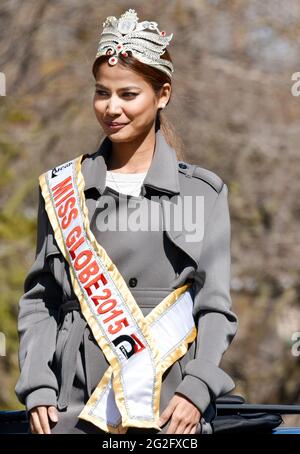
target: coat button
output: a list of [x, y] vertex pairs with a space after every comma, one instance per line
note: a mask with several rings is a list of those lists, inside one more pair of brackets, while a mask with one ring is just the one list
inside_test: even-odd
[[179, 167], [183, 169], [186, 169], [187, 167], [187, 165], [183, 163], [179, 163]]
[[133, 277], [134, 278], [130, 278], [129, 281], [129, 286], [132, 287], [136, 287], [137, 283], [137, 278]]

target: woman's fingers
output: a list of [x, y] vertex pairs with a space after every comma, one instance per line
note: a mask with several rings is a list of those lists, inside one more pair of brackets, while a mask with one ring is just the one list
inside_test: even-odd
[[195, 428], [195, 431], [197, 426], [193, 425], [194, 424], [191, 424], [187, 425], [183, 432], [183, 434], [192, 434], [196, 432], [192, 430]]
[[178, 425], [175, 432], [173, 433], [178, 434], [183, 434], [185, 430], [188, 426], [184, 421], [181, 421]]
[[30, 413], [29, 422], [30, 433], [33, 433], [31, 434], [35, 433], [34, 428], [32, 421], [32, 416]]
[[44, 433], [40, 423], [39, 415], [37, 411], [37, 409], [35, 409], [31, 411], [30, 416], [32, 429], [32, 433], [38, 434], [42, 434]]
[[51, 421], [55, 423], [59, 422], [58, 421], [58, 413], [56, 407], [52, 406], [49, 406], [48, 409], [48, 415]]
[[163, 426], [170, 418], [173, 412], [176, 405], [176, 402], [174, 398], [173, 397], [161, 415], [159, 421], [159, 426]]
[[193, 426], [190, 433], [193, 434], [200, 434], [201, 432], [201, 428], [200, 421], [199, 423]]
[[58, 417], [56, 408], [52, 406], [50, 407], [42, 406], [38, 406], [30, 411], [30, 429], [32, 433], [41, 434], [51, 434], [49, 423], [49, 418], [54, 422], [58, 422]]
[[198, 409], [190, 400], [179, 394], [175, 394], [170, 401], [168, 405], [162, 414], [160, 418], [159, 425], [162, 426], [170, 419], [170, 423], [166, 433], [169, 434], [188, 434], [197, 433], [198, 423], [201, 417], [201, 413]]
[[43, 430], [44, 435], [45, 434], [49, 434], [51, 433], [50, 429], [49, 424], [48, 414], [47, 407], [43, 406], [39, 407], [38, 408], [38, 412], [40, 424]]
[[173, 434], [178, 433], [177, 431], [178, 427], [180, 424], [180, 419], [173, 413], [170, 424], [166, 433], [169, 434]]

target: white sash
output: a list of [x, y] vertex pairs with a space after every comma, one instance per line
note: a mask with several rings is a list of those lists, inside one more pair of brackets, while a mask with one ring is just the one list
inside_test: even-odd
[[84, 408], [79, 417], [91, 422], [103, 430], [112, 433], [126, 432], [128, 426], [158, 429], [159, 409], [162, 375], [166, 369], [186, 353], [188, 344], [196, 338], [196, 330], [192, 313], [193, 303], [188, 284], [174, 290], [145, 318], [122, 276], [103, 248], [99, 245], [90, 229], [88, 213], [84, 196], [84, 180], [81, 170], [82, 155], [79, 157], [41, 175], [40, 183], [47, 213], [58, 245], [69, 265], [72, 284], [83, 314], [92, 331], [95, 338], [110, 364], [109, 367]]

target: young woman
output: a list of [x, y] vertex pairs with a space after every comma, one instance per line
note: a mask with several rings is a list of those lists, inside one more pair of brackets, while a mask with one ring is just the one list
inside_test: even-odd
[[231, 308], [230, 285], [230, 224], [227, 186], [218, 175], [206, 169], [181, 161], [160, 113], [171, 99], [173, 64], [166, 48], [172, 37], [158, 29], [157, 22], [139, 22], [135, 10], [129, 10], [118, 19], [110, 16], [106, 19], [93, 68], [96, 85], [93, 110], [106, 136], [95, 154], [82, 155], [41, 175], [36, 259], [25, 281], [25, 292], [21, 299], [18, 324], [20, 339], [19, 357], [21, 373], [16, 388], [17, 396], [28, 410], [31, 433], [123, 433], [159, 431], [171, 434], [199, 434], [206, 422], [215, 416], [215, 398], [234, 389], [234, 381], [218, 366], [236, 332], [237, 319]]

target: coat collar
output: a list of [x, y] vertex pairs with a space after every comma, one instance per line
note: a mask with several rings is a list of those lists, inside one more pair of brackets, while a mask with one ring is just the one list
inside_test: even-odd
[[[146, 186], [150, 187], [160, 192], [165, 192], [169, 194], [180, 194], [180, 190], [178, 174], [178, 163], [175, 150], [167, 143], [163, 134], [159, 128], [156, 133], [155, 148], [152, 161], [144, 180], [142, 187], [142, 194], [144, 195]], [[82, 165], [82, 171], [85, 181], [85, 191], [93, 188], [97, 189], [101, 195], [105, 188], [107, 167], [106, 163], [106, 159], [111, 151], [111, 140], [106, 136], [95, 154], [87, 155]]]
[[[180, 189], [178, 171], [178, 162], [175, 150], [168, 145], [160, 129], [156, 133], [155, 148], [152, 161], [144, 180], [142, 187], [142, 196], [146, 193], [145, 187], [153, 188], [161, 193], [167, 193], [169, 197], [161, 197], [160, 201], [163, 214], [163, 227], [171, 242], [177, 247], [184, 251], [197, 265], [198, 260], [197, 248], [195, 248], [195, 243], [186, 241], [185, 233], [190, 233], [183, 230], [178, 232], [174, 227], [166, 222], [171, 204], [173, 203], [169, 196], [180, 195]], [[98, 150], [93, 155], [87, 155], [82, 164], [82, 172], [85, 182], [85, 191], [94, 189], [101, 195], [104, 191], [105, 187], [107, 167], [105, 159], [111, 151], [111, 142], [109, 138], [105, 137]]]

